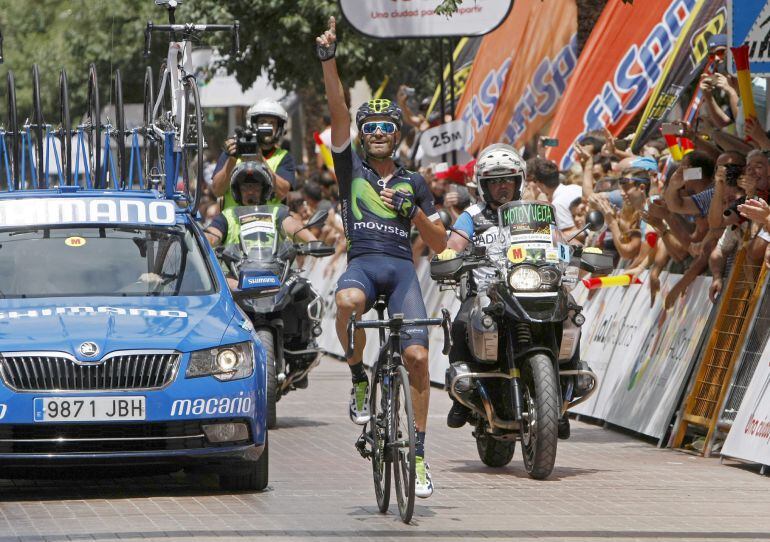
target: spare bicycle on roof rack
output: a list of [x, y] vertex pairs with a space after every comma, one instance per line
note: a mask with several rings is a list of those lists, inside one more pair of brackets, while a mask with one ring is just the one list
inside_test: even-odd
[[202, 129], [202, 115], [197, 84], [192, 65], [192, 42], [206, 32], [229, 31], [232, 37], [231, 55], [240, 54], [238, 21], [228, 25], [190, 24], [177, 24], [175, 20], [175, 10], [180, 0], [156, 0], [156, 4], [167, 8], [169, 25], [156, 25], [148, 21], [145, 32], [145, 57], [149, 57], [152, 32], [169, 32], [168, 56], [165, 63], [161, 66], [158, 93], [153, 92], [152, 68], [147, 67], [144, 90], [144, 176], [149, 183], [162, 184], [166, 194], [181, 193], [187, 198], [188, 209], [197, 209], [200, 197], [200, 188], [203, 184], [203, 149], [205, 145]]

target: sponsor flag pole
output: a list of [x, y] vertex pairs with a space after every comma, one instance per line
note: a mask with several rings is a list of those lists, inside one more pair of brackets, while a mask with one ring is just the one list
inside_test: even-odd
[[[455, 71], [454, 66], [454, 52], [453, 41], [450, 37], [449, 41], [450, 45], [449, 63], [450, 71], [449, 85], [450, 84], [450, 110], [451, 119], [455, 121], [455, 109], [456, 105], [455, 94], [455, 84], [454, 75]], [[451, 158], [452, 156], [451, 165], [455, 166], [457, 163], [457, 151], [452, 149]]]
[[[445, 86], [445, 80], [443, 76], [444, 56], [444, 42], [443, 38], [438, 38], [439, 44], [439, 65], [441, 70], [439, 74], [440, 88], [440, 109], [441, 115], [440, 124], [444, 123], [446, 113]], [[442, 153], [442, 161], [447, 162], [446, 153]], [[450, 70], [450, 72], [450, 78], [452, 75]]]

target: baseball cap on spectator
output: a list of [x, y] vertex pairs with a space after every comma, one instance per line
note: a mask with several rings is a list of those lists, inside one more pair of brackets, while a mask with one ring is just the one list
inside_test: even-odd
[[631, 162], [631, 167], [645, 169], [645, 170], [657, 173], [659, 171], [657, 162], [654, 158], [645, 156], [646, 157], [639, 157], [635, 159]]
[[709, 51], [713, 51], [714, 49], [722, 47], [725, 48], [727, 47], [727, 34], [716, 34], [711, 36], [708, 40], [708, 47]]

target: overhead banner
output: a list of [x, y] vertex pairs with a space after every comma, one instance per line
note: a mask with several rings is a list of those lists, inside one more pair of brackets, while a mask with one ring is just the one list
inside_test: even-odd
[[[454, 92], [455, 104], [459, 100], [464, 92], [475, 59], [482, 41], [482, 37], [475, 37], [471, 38], [462, 38], [458, 43], [453, 52], [454, 76], [453, 74], [454, 86]], [[445, 103], [450, 107], [452, 97], [451, 90], [450, 66], [448, 63], [443, 72]], [[438, 85], [434, 93], [433, 99], [427, 112], [429, 114], [435, 109], [440, 108], [440, 99], [441, 85]]]
[[770, 18], [770, 0], [731, 0], [728, 5], [729, 16], [728, 21], [728, 27], [729, 43], [731, 47], [738, 47], [744, 44], [749, 46], [749, 68], [753, 76], [770, 76], [770, 27], [768, 23]]
[[575, 0], [517, 0], [510, 15], [498, 29], [483, 38], [464, 92], [456, 110], [456, 117], [467, 123], [467, 136], [466, 148], [471, 154], [492, 143], [503, 142], [517, 145], [531, 137], [550, 120], [577, 63], [577, 10]]
[[440, 0], [340, 0], [341, 10], [345, 18], [356, 30], [370, 37], [384, 39], [465, 36], [480, 36], [490, 32], [499, 26], [511, 10], [512, 0], [476, 0], [462, 3], [454, 14], [448, 17], [434, 12], [440, 4]]
[[553, 119], [550, 136], [559, 140], [559, 147], [549, 148], [549, 157], [557, 162], [561, 169], [567, 169], [575, 160], [573, 144], [588, 132], [608, 127], [613, 134], [619, 134], [645, 104], [653, 89], [662, 76], [665, 63], [699, 0], [683, 0], [625, 3], [621, 0], [609, 0], [594, 28], [582, 52], [577, 66]]
[[659, 136], [658, 129], [680, 98], [682, 93], [704, 70], [709, 59], [708, 41], [713, 35], [726, 33], [727, 10], [722, 0], [699, 0], [682, 33], [676, 43], [663, 71], [663, 75], [647, 104], [632, 143], [632, 150], [637, 153], [644, 143], [651, 138]]
[[764, 349], [754, 374], [747, 389], [737, 415], [733, 423], [722, 450], [722, 455], [766, 465], [770, 464], [770, 341]]

